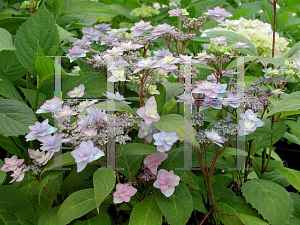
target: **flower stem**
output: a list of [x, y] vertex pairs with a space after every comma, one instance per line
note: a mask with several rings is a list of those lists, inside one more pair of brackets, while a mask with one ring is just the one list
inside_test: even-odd
[[56, 196], [52, 196], [54, 195], [45, 187], [42, 188], [48, 192], [48, 193], [54, 200], [58, 205], [60, 205], [59, 201], [54, 197]]

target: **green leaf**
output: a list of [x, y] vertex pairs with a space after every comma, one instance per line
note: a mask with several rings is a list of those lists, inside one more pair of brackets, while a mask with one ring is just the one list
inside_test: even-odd
[[57, 225], [58, 223], [58, 216], [57, 218], [58, 211], [60, 207], [61, 206], [57, 206], [55, 207], [54, 207], [45, 212], [44, 213], [40, 218], [39, 221], [38, 225], [46, 225], [44, 224], [51, 225]]
[[154, 95], [157, 105], [157, 111], [160, 115], [161, 114], [163, 107], [166, 101], [166, 90], [162, 84], [160, 82], [157, 86], [157, 89], [160, 93], [160, 95]]
[[[132, 108], [127, 104], [121, 101], [115, 101], [114, 104], [114, 109], [115, 111], [124, 112], [128, 112], [132, 114], [134, 114], [134, 112]], [[95, 108], [100, 108], [102, 110], [106, 110], [107, 108], [107, 104], [105, 101], [94, 105]], [[87, 111], [85, 110], [80, 114], [87, 114]]]
[[288, 11], [284, 11], [286, 12], [281, 13], [278, 15], [277, 15], [278, 17], [276, 19], [276, 26], [279, 27], [284, 27], [285, 23], [286, 25], [289, 19], [289, 16], [290, 12]]
[[236, 42], [240, 42], [247, 43], [248, 47], [249, 46], [251, 47], [247, 49], [239, 49], [239, 51], [243, 53], [248, 54], [255, 56], [259, 55], [258, 54], [255, 47], [251, 41], [247, 38], [242, 35], [233, 32], [227, 31], [209, 31], [211, 32], [207, 32], [207, 36], [215, 38], [215, 37], [224, 36], [227, 38], [227, 42], [230, 44], [235, 44]]
[[18, 145], [13, 141], [13, 137], [10, 137], [0, 136], [0, 146], [5, 150], [13, 155], [16, 155], [22, 158], [23, 156], [20, 150], [21, 150], [19, 146], [18, 148]]
[[300, 41], [296, 43], [289, 51], [286, 56], [286, 57], [290, 57], [297, 52], [300, 51]]
[[78, 221], [73, 225], [111, 225], [111, 223], [110, 218], [108, 214], [104, 212], [100, 212], [99, 214], [92, 218], [88, 220], [84, 221]]
[[179, 183], [179, 185], [175, 187], [175, 190], [172, 196], [168, 197], [166, 197], [162, 194], [160, 189], [154, 188], [154, 193], [156, 198], [157, 204], [167, 221], [170, 225], [182, 225], [187, 223], [190, 217], [193, 210], [193, 206], [192, 197], [189, 190], [185, 184], [183, 183]]
[[35, 213], [31, 204], [27, 193], [21, 190], [18, 190], [13, 188], [9, 185], [1, 185], [0, 188], [0, 206], [1, 204], [0, 213], [0, 224], [4, 224], [29, 225], [37, 224], [37, 219], [35, 215]]
[[45, 0], [46, 4], [48, 4], [50, 7], [51, 8], [51, 12], [54, 16], [55, 19], [56, 17], [56, 16], [63, 7], [65, 2], [65, 0]]
[[74, 157], [71, 154], [71, 152], [67, 152], [54, 158], [49, 161], [42, 172], [43, 173], [48, 170], [58, 167], [61, 168], [59, 167], [65, 166], [72, 165], [76, 164]]
[[66, 39], [70, 37], [75, 36], [74, 34], [69, 32], [66, 30], [62, 28], [58, 25], [56, 24], [58, 31], [59, 39], [59, 43], [60, 43]]
[[239, 220], [240, 218], [243, 223], [243, 224], [248, 225], [270, 225], [267, 222], [258, 217], [253, 216], [249, 215], [242, 214], [238, 214]]
[[194, 209], [200, 212], [207, 214], [207, 212], [204, 204], [203, 199], [199, 190], [195, 190], [191, 189], [190, 190], [192, 196], [193, 204], [193, 209]]
[[22, 77], [24, 76], [27, 71], [22, 65], [19, 61], [16, 55], [15, 51], [11, 51], [5, 50], [0, 52], [0, 62], [1, 60], [0, 69], [0, 73], [4, 73], [8, 75], [11, 80], [17, 80]]
[[257, 60], [264, 63], [269, 63], [275, 66], [275, 68], [277, 68], [285, 64], [285, 60], [291, 60], [287, 58], [262, 58]]
[[1, 18], [0, 21], [0, 27], [5, 29], [5, 30], [9, 31], [9, 32], [18, 28], [25, 22], [29, 19], [25, 17], [9, 17], [7, 18]]
[[[34, 108], [36, 95], [36, 90], [21, 88], [23, 87], [19, 87], [21, 91], [22, 91], [29, 102], [32, 108], [33, 106]], [[46, 100], [46, 95], [42, 94], [44, 93], [39, 93], [38, 106], [39, 109], [40, 107], [40, 106], [44, 104]]]
[[94, 188], [95, 198], [97, 209], [99, 213], [99, 208], [98, 208], [103, 201], [109, 194], [113, 189], [115, 187], [116, 179], [116, 175], [114, 171], [115, 170], [109, 169], [111, 170], [105, 169], [98, 169], [95, 173], [93, 177]]
[[141, 165], [143, 157], [142, 155], [122, 155], [120, 158], [116, 159], [117, 164], [117, 168], [123, 168], [123, 170], [119, 170], [119, 172], [123, 174], [130, 182], [132, 182], [134, 177], [139, 169]]
[[169, 114], [167, 113], [171, 111], [174, 110], [174, 108], [176, 104], [176, 103], [175, 99], [171, 99], [170, 101], [166, 102], [164, 106], [163, 105], [163, 109], [162, 113], [163, 115], [165, 114]]
[[287, 132], [286, 132], [283, 137], [292, 142], [296, 144], [300, 145], [300, 140], [294, 135]]
[[247, 202], [249, 202], [270, 224], [275, 225], [282, 225], [289, 217], [292, 213], [293, 209], [293, 202], [291, 197], [285, 189], [279, 185], [271, 181], [258, 179], [253, 179], [243, 184], [241, 190]]
[[13, 51], [16, 50], [15, 46], [13, 44], [12, 36], [7, 30], [0, 28], [0, 37], [1, 35], [0, 44], [0, 53], [3, 50], [9, 50]]
[[261, 57], [255, 56], [246, 56], [245, 55], [244, 60], [234, 59], [236, 60], [234, 60], [227, 66], [226, 71], [227, 71], [233, 68], [238, 67], [242, 65], [247, 62], [253, 61]]
[[128, 18], [129, 19], [134, 19], [134, 17], [130, 15], [130, 13], [132, 10], [132, 8], [128, 6], [119, 4], [111, 4], [113, 5], [109, 5], [109, 7], [117, 12], [118, 12], [122, 15]]
[[276, 112], [287, 111], [292, 111], [299, 110], [300, 106], [300, 91], [298, 91], [290, 94], [282, 100], [277, 103], [275, 107], [271, 110], [270, 111], [269, 113], [265, 114], [263, 118], [267, 118], [269, 116], [278, 113]]
[[167, 82], [169, 83], [162, 83], [164, 86], [166, 90], [166, 102], [167, 102], [176, 96], [180, 94], [184, 91], [182, 87], [181, 89], [182, 84], [178, 83], [173, 83]]
[[206, 69], [215, 71], [215, 69], [205, 64], [200, 63], [196, 63], [192, 65], [194, 66], [194, 67], [202, 69]]
[[18, 92], [15, 87], [13, 83], [9, 77], [5, 74], [0, 72], [0, 95], [2, 95], [2, 96], [10, 99], [17, 100], [21, 102], [23, 102], [23, 99]]
[[293, 216], [299, 219], [300, 219], [300, 195], [296, 193], [292, 192], [289, 192], [289, 194], [290, 194], [292, 198], [294, 203], [293, 205], [294, 209]]
[[[191, 144], [195, 146], [199, 146], [195, 139], [195, 133], [191, 125], [188, 121], [184, 122], [184, 117], [178, 114], [169, 114], [161, 116], [159, 121], [153, 123], [159, 130], [167, 132], [176, 132], [177, 136], [179, 136], [179, 140], [183, 141], [184, 140]], [[184, 131], [188, 131], [187, 135]]]
[[238, 149], [236, 148], [226, 147], [224, 151], [220, 154], [219, 153], [219, 157], [222, 157], [230, 155], [244, 155], [244, 156], [248, 154], [243, 150]]
[[239, 220], [238, 214], [243, 214], [255, 216], [258, 216], [256, 211], [252, 208], [250, 204], [247, 204], [243, 198], [238, 196], [233, 196], [235, 197], [226, 197], [219, 199], [216, 203], [217, 207], [219, 211], [225, 214], [236, 215], [236, 217], [232, 216], [220, 215], [221, 222], [225, 225], [233, 225], [231, 224], [239, 225], [243, 225], [243, 224], [240, 219]]
[[166, 160], [162, 162], [161, 166], [160, 164], [160, 169], [164, 169], [168, 171], [173, 170], [175, 174], [180, 175], [181, 177], [184, 172], [184, 170], [178, 170], [175, 168], [183, 168], [184, 166], [184, 147], [182, 146], [183, 147], [174, 148], [174, 147], [166, 153], [168, 156]]
[[128, 143], [125, 145], [121, 145], [119, 151], [118, 149], [118, 154], [123, 154], [140, 155], [146, 155], [154, 153], [158, 153], [158, 152], [154, 146], [150, 145], [148, 145], [140, 143]]
[[287, 180], [293, 187], [299, 191], [300, 191], [300, 171], [299, 171], [292, 169], [284, 167], [280, 167], [275, 169], [277, 170], [277, 171], [283, 175], [284, 175]]
[[[6, 174], [8, 173], [1, 171], [0, 172], [0, 185], [3, 183], [6, 177]], [[1, 169], [4, 164], [3, 160], [1, 158], [0, 161], [0, 167]]]
[[23, 135], [31, 130], [27, 127], [35, 124], [36, 118], [36, 117], [32, 110], [24, 103], [20, 102], [16, 100], [6, 99], [0, 99], [0, 134], [4, 136], [14, 136]]
[[157, 205], [157, 204], [153, 195], [151, 195], [147, 197], [142, 201], [135, 205], [130, 216], [130, 218], [129, 225], [161, 225], [162, 223], [162, 215], [160, 210]]
[[35, 64], [35, 60], [38, 55], [39, 49], [40, 47], [45, 55], [50, 56], [54, 55], [58, 47], [59, 39], [57, 28], [53, 18], [51, 14], [47, 10], [43, 4], [31, 18], [25, 23], [22, 26], [18, 31], [15, 39], [16, 53], [17, 56], [22, 65], [33, 75], [36, 76]]
[[261, 138], [265, 136], [270, 134], [275, 133], [274, 131], [269, 128], [262, 126], [264, 127], [260, 127], [255, 130], [256, 131], [250, 134], [245, 136], [245, 141], [252, 140], [257, 138]]
[[198, 36], [194, 39], [190, 40], [190, 42], [188, 43], [193, 44], [198, 44], [200, 43], [203, 44], [201, 43], [205, 44], [209, 44], [210, 42], [210, 38], [208, 37], [202, 37]]
[[188, 5], [190, 6], [186, 7], [188, 8], [199, 5], [200, 4], [205, 3], [211, 1], [209, 0], [198, 0], [191, 2], [192, 3]]
[[84, 189], [76, 192], [70, 195], [62, 204], [58, 211], [58, 218], [59, 224], [63, 225], [67, 224], [73, 220], [82, 216], [94, 209], [96, 206], [95, 197], [93, 188], [88, 188], [90, 189]]

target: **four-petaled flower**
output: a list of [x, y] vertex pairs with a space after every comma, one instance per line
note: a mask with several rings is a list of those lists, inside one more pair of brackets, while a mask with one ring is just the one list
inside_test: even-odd
[[131, 197], [135, 195], [137, 191], [137, 189], [133, 187], [129, 184], [125, 183], [125, 184], [118, 183], [116, 186], [116, 190], [113, 195], [113, 201], [116, 205], [117, 204], [124, 202], [129, 202]]
[[153, 138], [157, 141], [153, 142], [155, 143], [153, 144], [157, 146], [157, 150], [160, 152], [165, 152], [170, 150], [172, 146], [179, 138], [176, 133], [177, 132], [169, 132], [167, 133], [163, 131], [159, 132], [161, 133], [157, 133], [153, 135]]
[[83, 141], [80, 143], [79, 147], [72, 151], [71, 154], [75, 159], [75, 161], [77, 164], [77, 172], [81, 172], [86, 166], [89, 162], [92, 162], [99, 159], [101, 157], [105, 155], [98, 147], [94, 147], [93, 141], [89, 140], [87, 142]]
[[24, 160], [25, 159], [17, 159], [19, 158], [15, 155], [14, 155], [10, 158], [5, 158], [4, 161], [5, 164], [2, 166], [1, 171], [5, 172], [14, 171], [20, 166], [23, 164]]
[[55, 132], [58, 129], [54, 127], [53, 127], [48, 124], [48, 118], [41, 123], [37, 121], [36, 120], [35, 125], [31, 126], [28, 126], [31, 131], [25, 137], [27, 142], [28, 141], [34, 140], [36, 139], [40, 141], [42, 141], [46, 139], [50, 134]]
[[163, 193], [166, 197], [170, 197], [173, 194], [175, 190], [175, 186], [177, 186], [179, 185], [180, 177], [174, 174], [174, 171], [172, 170], [168, 172], [167, 170], [163, 169], [162, 169], [158, 171], [157, 179], [153, 184], [154, 187], [160, 189], [161, 189], [162, 195]]
[[225, 18], [226, 17], [232, 17], [232, 14], [231, 14], [227, 12], [226, 12], [224, 8], [221, 8], [218, 6], [216, 7], [212, 10], [213, 9], [208, 9], [208, 12], [204, 13], [206, 15], [211, 15], [213, 19], [217, 21], [218, 22], [222, 22]]
[[84, 95], [85, 88], [83, 84], [78, 85], [80, 86], [74, 88], [74, 90], [68, 92], [67, 95], [72, 98], [81, 97]]
[[156, 122], [160, 120], [160, 117], [158, 113], [157, 112], [157, 104], [155, 99], [153, 95], [152, 97], [149, 98], [144, 107], [142, 107], [137, 110], [137, 114], [142, 118], [144, 119], [146, 124], [149, 125], [153, 122]]
[[158, 167], [161, 163], [163, 161], [167, 158], [167, 154], [165, 153], [154, 153], [150, 155], [149, 155], [144, 159], [144, 163], [151, 172], [152, 173], [156, 175], [157, 173], [157, 169]]

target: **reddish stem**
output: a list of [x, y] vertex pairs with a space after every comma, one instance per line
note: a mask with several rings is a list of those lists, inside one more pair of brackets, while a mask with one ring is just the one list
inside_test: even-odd
[[201, 225], [203, 224], [206, 219], [212, 211], [212, 208], [204, 218], [200, 224]]

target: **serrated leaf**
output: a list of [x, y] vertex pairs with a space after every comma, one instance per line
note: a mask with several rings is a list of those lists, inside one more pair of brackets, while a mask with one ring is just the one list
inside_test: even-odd
[[10, 17], [8, 18], [1, 18], [0, 21], [0, 27], [5, 29], [10, 32], [10, 31], [14, 30], [18, 28], [25, 22], [29, 19], [25, 17]]
[[160, 189], [154, 188], [154, 193], [156, 198], [157, 204], [167, 221], [170, 225], [182, 225], [187, 223], [190, 217], [193, 210], [193, 206], [192, 197], [189, 190], [185, 184], [183, 183], [179, 183], [179, 185], [175, 187], [175, 190], [172, 196], [168, 197], [166, 197], [162, 194]]
[[119, 170], [119, 172], [123, 174], [130, 182], [132, 182], [134, 177], [139, 169], [141, 165], [143, 157], [142, 155], [122, 155], [120, 158], [116, 159], [117, 164], [117, 168], [123, 168], [123, 170]]
[[289, 51], [286, 56], [287, 57], [291, 57], [291, 56], [299, 51], [300, 51], [300, 41], [296, 43]]
[[2, 28], [0, 28], [0, 37], [1, 35], [0, 44], [0, 53], [3, 50], [9, 50], [13, 51], [16, 50], [15, 46], [13, 44], [12, 35], [6, 30]]
[[22, 65], [16, 56], [15, 51], [11, 51], [5, 50], [0, 52], [0, 62], [1, 60], [0, 69], [0, 73], [4, 73], [8, 75], [11, 80], [16, 80], [24, 76], [27, 71]]
[[140, 143], [127, 143], [125, 146], [121, 145], [117, 153], [120, 154], [124, 154], [139, 155], [143, 155], [155, 153], [159, 153], [158, 152], [154, 146], [150, 145], [148, 145]]
[[272, 225], [282, 225], [289, 217], [292, 213], [293, 209], [293, 200], [289, 194], [284, 188], [277, 184], [271, 181], [258, 179], [253, 179], [243, 184], [241, 190], [247, 202], [248, 202]]
[[38, 55], [39, 47], [40, 47], [45, 55], [49, 56], [53, 56], [57, 49], [59, 41], [58, 31], [57, 30], [56, 25], [52, 16], [47, 10], [43, 3], [42, 5], [32, 17], [27, 21], [22, 26], [18, 31], [15, 39], [16, 53], [17, 56], [22, 65], [33, 75], [36, 76], [35, 64], [35, 60]]
[[[155, 127], [157, 127], [160, 131], [171, 132], [176, 132], [176, 133], [179, 138], [179, 140], [183, 141], [183, 140], [195, 146], [199, 146], [195, 139], [195, 134], [194, 130], [191, 125], [188, 121], [184, 121], [184, 117], [178, 114], [169, 114], [161, 116], [159, 121], [153, 123]], [[184, 134], [186, 130], [188, 133]]]
[[253, 216], [249, 215], [242, 214], [238, 214], [238, 216], [245, 225], [268, 225], [268, 223], [260, 218], [258, 217]]
[[82, 216], [94, 209], [96, 206], [95, 197], [93, 188], [88, 188], [90, 189], [84, 189], [76, 192], [70, 195], [62, 204], [58, 211], [58, 218], [59, 224], [63, 225], [67, 224], [73, 220]]
[[150, 195], [134, 206], [130, 218], [129, 225], [161, 225], [162, 223], [162, 214], [156, 203], [154, 195]]
[[51, 225], [57, 225], [58, 223], [58, 219], [57, 214], [60, 207], [61, 206], [57, 206], [55, 207], [54, 207], [43, 213], [44, 214], [40, 217], [38, 225], [46, 225], [44, 224]]
[[14, 136], [23, 135], [31, 130], [27, 127], [35, 124], [36, 118], [35, 114], [33, 112], [26, 104], [16, 100], [6, 99], [0, 99], [0, 134], [4, 136]]
[[9, 77], [5, 74], [1, 72], [0, 73], [0, 95], [1, 95], [7, 98], [20, 101], [21, 102], [23, 102], [23, 98], [21, 97], [19, 93], [16, 89], [13, 83]]
[[75, 34], [69, 32], [58, 25], [56, 24], [58, 31], [59, 39], [59, 43], [60, 43], [66, 39], [70, 37], [75, 36]]
[[99, 214], [92, 218], [88, 220], [84, 221], [78, 221], [73, 225], [111, 225], [111, 221], [109, 216], [108, 214], [104, 212], [100, 212]]
[[294, 209], [293, 216], [299, 219], [300, 219], [300, 195], [296, 193], [292, 192], [289, 192], [289, 194], [290, 194], [292, 198], [294, 203], [293, 204]]
[[98, 208], [103, 201], [109, 194], [113, 189], [115, 187], [116, 179], [116, 175], [113, 169], [98, 169], [95, 173], [93, 177], [94, 188], [95, 198], [97, 209], [99, 213], [99, 208]]
[[299, 171], [292, 169], [284, 167], [280, 167], [275, 169], [277, 170], [277, 171], [283, 175], [284, 175], [287, 180], [293, 187], [299, 191], [300, 191], [300, 171]]
[[54, 158], [49, 161], [45, 167], [42, 172], [43, 173], [53, 168], [65, 166], [72, 165], [76, 164], [74, 157], [71, 154], [71, 152], [67, 152]]
[[[32, 108], [33, 107], [35, 106], [35, 104], [36, 90], [21, 88], [23, 87], [19, 87], [21, 91], [22, 91], [29, 102]], [[38, 106], [39, 109], [40, 107], [40, 106], [44, 104], [46, 100], [46, 95], [42, 94], [44, 93], [39, 93]]]
[[162, 83], [164, 86], [166, 90], [166, 102], [167, 102], [176, 96], [180, 94], [184, 91], [182, 87], [181, 88], [182, 84], [178, 83], [171, 83], [167, 82], [169, 83]]

